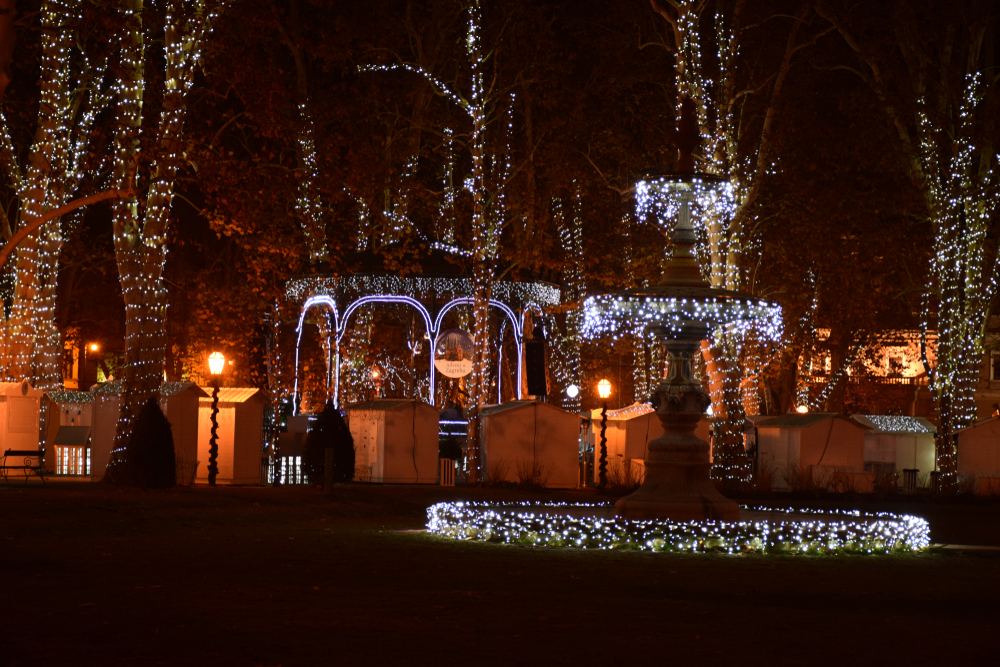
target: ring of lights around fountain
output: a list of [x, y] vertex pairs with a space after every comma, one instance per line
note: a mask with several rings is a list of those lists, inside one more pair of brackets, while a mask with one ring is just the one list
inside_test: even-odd
[[586, 337], [594, 337], [604, 334], [631, 333], [654, 327], [679, 332], [685, 322], [700, 321], [712, 328], [728, 325], [743, 326], [758, 325], [767, 339], [779, 340], [782, 332], [781, 306], [740, 293], [705, 287], [656, 286], [613, 294], [588, 297], [583, 304], [584, 317], [582, 331]]
[[907, 515], [845, 511], [830, 512], [742, 506], [743, 515], [762, 514], [765, 518], [727, 522], [709, 520], [685, 522], [660, 519], [635, 521], [604, 517], [614, 512], [612, 504], [569, 504], [513, 503], [497, 504], [457, 502], [436, 504], [428, 508], [428, 532], [448, 538], [540, 547], [641, 550], [656, 552], [790, 554], [883, 554], [913, 552], [929, 547], [929, 526], [923, 518]]

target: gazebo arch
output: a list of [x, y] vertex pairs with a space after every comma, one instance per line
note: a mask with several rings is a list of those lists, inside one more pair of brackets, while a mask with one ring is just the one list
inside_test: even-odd
[[[426, 272], [408, 276], [400, 276], [384, 269], [358, 271], [345, 276], [311, 275], [294, 278], [286, 284], [286, 297], [294, 303], [301, 303], [296, 339], [293, 410], [298, 412], [299, 366], [299, 353], [307, 310], [317, 306], [325, 306], [333, 312], [335, 334], [332, 355], [333, 377], [327, 377], [327, 386], [332, 392], [335, 405], [340, 405], [341, 361], [340, 345], [353, 315], [364, 305], [379, 304], [406, 304], [418, 311], [423, 319], [430, 344], [429, 383], [427, 401], [434, 405], [436, 378], [433, 347], [448, 312], [461, 305], [474, 304], [472, 280], [460, 271], [456, 271], [452, 256], [438, 248], [427, 251], [423, 263]], [[544, 308], [559, 305], [561, 295], [558, 286], [543, 280], [499, 280], [494, 282], [489, 304], [503, 313], [503, 321], [511, 324], [517, 349], [517, 397], [521, 397], [521, 380], [523, 373], [523, 327], [526, 313], [530, 310], [540, 311]], [[370, 252], [360, 263], [373, 264]]]

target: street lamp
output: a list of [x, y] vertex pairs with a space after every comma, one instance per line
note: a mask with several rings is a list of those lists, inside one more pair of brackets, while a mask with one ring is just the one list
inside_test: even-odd
[[[99, 351], [100, 347], [98, 343], [93, 342], [83, 346], [83, 361], [79, 375], [78, 388], [79, 390], [84, 391], [87, 383], [87, 349], [95, 353]], [[95, 373], [95, 383], [96, 381], [96, 371]]]
[[606, 415], [607, 411], [607, 400], [611, 393], [611, 383], [606, 379], [602, 379], [598, 384], [598, 393], [602, 401], [600, 447], [599, 474], [599, 479], [598, 488], [605, 488], [607, 481], [607, 450], [606, 429], [607, 419]]
[[208, 357], [209, 369], [212, 376], [211, 385], [213, 389], [212, 400], [211, 425], [211, 435], [209, 447], [208, 482], [210, 486], [215, 486], [218, 473], [217, 459], [218, 455], [218, 423], [217, 419], [218, 411], [218, 401], [220, 386], [220, 378], [225, 366], [225, 356], [219, 352], [214, 352]]
[[382, 383], [380, 371], [376, 368], [372, 368], [371, 372], [371, 376], [375, 384], [376, 392], [376, 398], [381, 398]]

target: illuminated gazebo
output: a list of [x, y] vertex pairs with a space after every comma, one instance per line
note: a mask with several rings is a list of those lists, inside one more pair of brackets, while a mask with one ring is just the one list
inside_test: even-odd
[[[357, 311], [365, 305], [400, 304], [409, 306], [420, 315], [431, 349], [428, 390], [426, 400], [433, 405], [435, 401], [435, 365], [433, 359], [433, 345], [443, 326], [445, 316], [459, 306], [471, 306], [474, 301], [472, 280], [463, 269], [461, 259], [467, 252], [454, 247], [437, 244], [417, 259], [421, 271], [405, 276], [386, 267], [384, 257], [371, 253], [362, 253], [351, 262], [361, 268], [345, 275], [317, 274], [293, 278], [286, 284], [286, 296], [291, 303], [299, 304], [299, 317], [296, 332], [295, 377], [293, 404], [298, 411], [299, 375], [299, 354], [307, 312], [316, 307], [327, 308], [330, 314], [331, 324], [328, 366], [332, 371], [327, 379], [335, 405], [339, 405], [341, 374], [341, 342]], [[511, 328], [517, 351], [516, 397], [520, 400], [524, 369], [523, 346], [525, 319], [529, 312], [540, 313], [545, 308], [559, 305], [561, 295], [559, 287], [547, 281], [531, 279], [527, 280], [495, 280], [492, 285], [490, 305], [500, 312], [502, 325], [498, 335], [501, 341], [507, 326]], [[498, 396], [500, 392], [500, 373], [498, 373]], [[501, 360], [503, 346], [499, 345]]]

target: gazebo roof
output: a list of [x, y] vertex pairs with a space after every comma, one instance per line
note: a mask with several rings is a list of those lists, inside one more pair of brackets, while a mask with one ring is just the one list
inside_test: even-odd
[[[349, 272], [342, 275], [318, 274], [297, 276], [286, 283], [286, 295], [291, 301], [302, 302], [314, 296], [329, 296], [342, 305], [359, 298], [375, 296], [400, 296], [412, 298], [422, 303], [442, 305], [452, 299], [473, 296], [473, 284], [468, 269], [467, 251], [437, 243], [436, 247], [388, 251], [384, 253], [362, 252], [347, 258], [345, 264]], [[555, 306], [560, 303], [561, 289], [554, 283], [533, 276], [522, 280], [495, 280], [492, 289], [492, 298], [514, 308]]]

